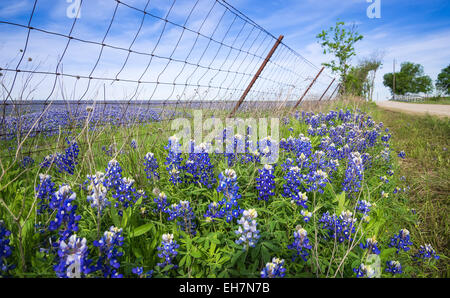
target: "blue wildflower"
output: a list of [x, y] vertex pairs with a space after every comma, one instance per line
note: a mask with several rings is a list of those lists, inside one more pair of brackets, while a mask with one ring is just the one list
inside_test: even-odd
[[177, 250], [179, 246], [173, 238], [174, 238], [173, 234], [163, 234], [162, 236], [162, 240], [161, 245], [157, 248], [158, 252], [159, 250], [158, 257], [162, 259], [162, 262], [157, 264], [158, 267], [164, 268], [169, 265], [173, 265], [173, 269], [176, 269], [178, 266], [175, 264], [173, 264], [173, 261], [178, 254]]
[[389, 247], [393, 247], [397, 248], [396, 254], [397, 253], [398, 254], [400, 250], [408, 251], [410, 248], [409, 246], [413, 244], [410, 240], [410, 232], [406, 229], [401, 229], [398, 235], [395, 235], [391, 238], [390, 242]]
[[145, 168], [144, 171], [146, 172], [147, 178], [147, 179], [152, 180], [152, 179], [159, 180], [160, 177], [158, 172], [157, 170], [159, 166], [157, 161], [156, 158], [153, 153], [149, 152], [145, 155], [144, 160], [144, 164]]
[[387, 268], [384, 270], [387, 272], [389, 272], [393, 274], [401, 274], [402, 272], [402, 268], [400, 262], [396, 261], [387, 261], [386, 264]]
[[257, 213], [255, 209], [251, 209], [249, 210], [245, 210], [240, 220], [238, 220], [238, 224], [240, 224], [239, 228], [234, 232], [240, 237], [235, 242], [239, 245], [243, 244], [243, 251], [250, 247], [254, 247], [256, 243], [259, 238], [259, 230], [257, 230], [257, 224], [255, 218], [257, 217]]
[[294, 232], [294, 242], [291, 244], [287, 246], [287, 248], [292, 250], [296, 250], [296, 253], [293, 255], [292, 260], [293, 262], [299, 255], [305, 261], [307, 261], [307, 257], [309, 254], [307, 250], [309, 250], [313, 247], [309, 244], [309, 240], [307, 236], [307, 231], [300, 226], [297, 226], [295, 231]]
[[7, 230], [3, 221], [4, 220], [0, 220], [0, 276], [4, 275], [2, 274], [7, 274], [9, 270], [11, 270], [15, 268], [15, 264], [9, 264], [7, 259], [11, 256], [12, 252], [12, 249], [10, 245], [10, 241], [9, 237], [12, 233], [8, 230]]
[[90, 268], [89, 266], [91, 262], [88, 258], [88, 249], [85, 238], [81, 239], [74, 234], [68, 239], [67, 244], [64, 240], [60, 241], [58, 251], [59, 263], [53, 267], [58, 277], [63, 278], [79, 278], [85, 275], [90, 273]]
[[283, 267], [284, 265], [284, 260], [278, 258], [274, 258], [273, 257], [272, 262], [267, 263], [266, 265], [261, 272], [261, 278], [281, 278], [285, 276], [285, 271], [287, 270]]
[[100, 256], [97, 261], [96, 265], [94, 266], [93, 271], [101, 270], [103, 277], [120, 278], [124, 276], [118, 272], [120, 265], [118, 258], [124, 254], [117, 249], [122, 246], [123, 242], [122, 229], [111, 226], [109, 230], [104, 232], [103, 236], [100, 240], [92, 242], [94, 246], [99, 248]]
[[258, 195], [258, 200], [263, 200], [268, 201], [270, 197], [275, 195], [274, 191], [275, 187], [275, 180], [274, 182], [275, 177], [273, 174], [273, 168], [271, 165], [265, 164], [267, 165], [264, 165], [263, 169], [259, 169], [259, 172], [260, 176], [256, 178], [256, 184], [257, 182], [256, 188], [258, 191], [259, 197]]

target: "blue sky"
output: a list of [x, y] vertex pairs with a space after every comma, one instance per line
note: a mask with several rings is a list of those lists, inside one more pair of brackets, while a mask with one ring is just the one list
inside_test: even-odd
[[315, 37], [322, 29], [326, 29], [333, 25], [339, 20], [349, 24], [356, 24], [360, 33], [364, 35], [364, 39], [356, 45], [357, 57], [353, 57], [353, 64], [357, 63], [359, 59], [370, 56], [372, 52], [378, 50], [384, 52], [384, 65], [377, 79], [375, 98], [377, 93], [380, 101], [389, 95], [388, 89], [382, 85], [382, 75], [387, 72], [392, 72], [394, 58], [397, 60], [397, 71], [401, 62], [408, 61], [422, 64], [426, 73], [435, 80], [440, 70], [450, 64], [450, 1], [446, 0], [381, 0], [381, 19], [371, 19], [367, 17], [366, 11], [370, 3], [365, 0], [329, 0], [325, 1], [299, 0], [260, 1], [256, 0], [230, 0], [231, 3], [273, 33], [277, 35], [281, 34], [285, 35], [285, 42], [315, 63], [320, 63], [324, 59]]
[[[445, 0], [410, 1], [404, 0], [381, 0], [381, 19], [369, 19], [365, 13], [370, 4], [365, 0], [280, 0], [276, 1], [250, 0], [226, 0], [275, 36], [283, 34], [285, 43], [317, 66], [331, 58], [324, 55], [315, 37], [318, 33], [340, 21], [358, 26], [358, 30], [365, 38], [356, 45], [357, 56], [352, 59], [353, 64], [377, 51], [383, 53], [383, 66], [376, 79], [375, 99], [384, 100], [390, 96], [388, 89], [382, 85], [382, 74], [392, 71], [393, 58], [397, 59], [397, 70], [401, 62], [408, 61], [422, 64], [426, 73], [435, 80], [439, 72], [450, 63], [450, 2]], [[81, 15], [72, 35], [101, 43], [114, 11], [115, 0], [84, 0]], [[64, 48], [66, 39], [33, 31], [26, 55], [34, 58], [32, 63], [23, 63], [21, 67], [53, 72], [56, 63]], [[67, 34], [73, 22], [66, 13], [70, 0], [39, 0], [32, 25], [47, 30]], [[141, 21], [141, 13], [121, 7], [116, 14], [116, 19], [105, 42], [121, 47], [128, 48]], [[95, 64], [99, 49], [96, 45], [83, 44], [73, 41], [68, 49], [63, 61], [64, 72], [87, 75]], [[23, 48], [27, 30], [0, 23], [0, 64], [14, 66], [18, 56], [18, 50]], [[27, 22], [34, 0], [0, 1], [0, 20], [23, 24]], [[111, 77], [118, 73], [127, 54], [105, 49], [93, 75]], [[139, 36], [133, 46], [134, 50], [148, 52], [153, 48], [163, 24], [146, 20]], [[122, 77], [136, 80], [147, 62], [132, 55], [121, 73]], [[161, 41], [155, 54], [168, 55], [180, 33], [176, 28], [169, 28]], [[177, 0], [169, 19], [181, 24], [195, 0]], [[187, 25], [198, 29], [202, 14], [208, 10], [208, 6], [214, 0], [202, 0]], [[170, 6], [171, 0], [151, 0], [148, 10], [156, 15], [165, 16]], [[189, 51], [189, 43], [196, 37], [186, 34], [174, 56], [183, 60]], [[74, 97], [83, 92], [84, 83], [67, 80], [63, 89]], [[155, 80], [152, 74], [158, 74], [164, 67], [164, 61], [153, 61], [151, 73], [146, 73], [144, 79]], [[111, 92], [115, 95], [125, 97], [134, 92], [124, 85], [117, 84]], [[212, 15], [203, 28], [204, 33], [211, 32], [220, 16]], [[179, 65], [168, 69], [161, 78], [170, 81], [178, 71]], [[124, 0], [124, 2], [143, 9], [148, 0]], [[160, 98], [182, 92], [182, 90], [158, 90]], [[45, 97], [48, 80], [40, 84], [38, 97]], [[89, 96], [95, 97], [95, 88], [91, 88]], [[307, 69], [306, 73], [311, 76], [315, 70]], [[225, 58], [225, 54], [220, 53], [218, 61]], [[323, 88], [324, 82], [316, 88]], [[180, 81], [186, 80], [181, 74]], [[247, 81], [242, 80], [243, 87]], [[147, 94], [145, 90], [138, 91]]]

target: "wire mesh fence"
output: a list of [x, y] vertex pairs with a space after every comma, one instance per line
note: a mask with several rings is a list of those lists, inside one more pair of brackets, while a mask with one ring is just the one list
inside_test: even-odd
[[[139, 124], [161, 122], [181, 116], [189, 116], [191, 109], [203, 109], [212, 113], [294, 107], [301, 102], [328, 100], [336, 95], [338, 81], [285, 44], [281, 37], [276, 37], [224, 0], [162, 1], [141, 0], [75, 1], [70, 16], [68, 11], [62, 12], [57, 24], [44, 20], [50, 8], [50, 2], [34, 0], [21, 16], [12, 16], [6, 19], [0, 17], [0, 33], [3, 37], [3, 51], [0, 59], [2, 114], [0, 137], [2, 141], [13, 141], [20, 146], [23, 140], [38, 136], [51, 136], [71, 133], [86, 126], [92, 131], [101, 130], [105, 127], [134, 127]], [[27, 143], [27, 153], [45, 151], [32, 141]]]

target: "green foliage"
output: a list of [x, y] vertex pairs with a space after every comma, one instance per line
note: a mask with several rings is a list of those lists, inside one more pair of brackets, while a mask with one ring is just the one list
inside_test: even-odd
[[[167, 133], [161, 133], [151, 138], [139, 140], [136, 151], [127, 147], [126, 140], [117, 147], [126, 149], [124, 153], [116, 155], [126, 177], [134, 177], [137, 185], [147, 193], [149, 200], [139, 200], [133, 207], [123, 211], [123, 217], [118, 216], [118, 211], [114, 206], [114, 199], [108, 194], [112, 204], [105, 209], [99, 221], [95, 211], [86, 200], [86, 192], [78, 187], [90, 172], [89, 167], [82, 163], [77, 166], [75, 175], [69, 176], [52, 171], [55, 184], [69, 183], [77, 194], [76, 203], [79, 207], [77, 211], [82, 217], [77, 235], [86, 238], [92, 255], [99, 254], [92, 242], [99, 239], [104, 231], [113, 225], [123, 229], [124, 243], [120, 269], [126, 277], [132, 277], [131, 269], [137, 266], [143, 266], [145, 271], [153, 269], [155, 277], [258, 277], [262, 267], [275, 256], [286, 259], [287, 277], [299, 277], [354, 276], [352, 269], [366, 259], [365, 251], [356, 246], [347, 254], [344, 245], [334, 248], [333, 241], [324, 241], [325, 234], [318, 223], [321, 214], [327, 211], [338, 214], [344, 210], [353, 210], [358, 198], [375, 203], [370, 222], [361, 226], [354, 239], [376, 236], [382, 248], [381, 261], [382, 267], [387, 260], [398, 259], [405, 268], [405, 276], [434, 275], [443, 268], [417, 267], [407, 254], [396, 255], [387, 245], [389, 238], [401, 228], [409, 228], [413, 233], [414, 242], [423, 243], [419, 229], [414, 227], [419, 223], [418, 216], [411, 213], [410, 198], [407, 194], [392, 195], [394, 188], [403, 183], [399, 179], [399, 165], [396, 160], [391, 165], [375, 159], [373, 166], [365, 174], [361, 192], [356, 197], [340, 191], [342, 179], [337, 179], [326, 187], [323, 194], [317, 192], [308, 194], [310, 202], [315, 202], [309, 210], [313, 213], [311, 221], [306, 223], [300, 213], [301, 207], [291, 203], [289, 199], [282, 197], [283, 173], [279, 166], [275, 172], [276, 196], [268, 202], [257, 200], [255, 177], [261, 164], [237, 164], [234, 168], [238, 175], [238, 183], [242, 197], [240, 204], [245, 209], [255, 208], [259, 214], [257, 220], [261, 237], [256, 246], [245, 251], [235, 243], [237, 223], [226, 223], [223, 219], [207, 223], [203, 216], [209, 203], [221, 199], [215, 188], [209, 189], [195, 184], [173, 186], [164, 167], [164, 162], [167, 152], [162, 148], [166, 145]], [[43, 277], [55, 277], [53, 267], [55, 260], [54, 252], [38, 251], [48, 246], [48, 233], [40, 234], [35, 223], [47, 223], [53, 215], [37, 216], [34, 211], [29, 218], [24, 217], [22, 224], [22, 242], [17, 236], [17, 227], [2, 205], [0, 215], [12, 231], [11, 244], [15, 248], [12, 258], [16, 264], [20, 264], [21, 257], [18, 248], [20, 243], [24, 244], [24, 255], [27, 269], [23, 270], [18, 265], [12, 276]], [[0, 195], [12, 211], [18, 214], [26, 197], [25, 207], [32, 210], [32, 199], [34, 195], [34, 180], [40, 169], [35, 167], [7, 186], [2, 187], [22, 171], [17, 164], [3, 177]], [[191, 203], [198, 221], [197, 235], [191, 236], [180, 230], [175, 222], [167, 220], [166, 215], [152, 212], [155, 207], [152, 192], [156, 188], [165, 192], [170, 204], [188, 199]], [[162, 269], [155, 265], [159, 262], [157, 249], [164, 233], [173, 233], [176, 241], [180, 244], [179, 253], [174, 262], [179, 268], [167, 267]], [[292, 252], [286, 247], [294, 241], [293, 232], [298, 224], [306, 229], [313, 248], [307, 262], [299, 258], [291, 262]], [[149, 151], [154, 152], [160, 166], [161, 180], [149, 182], [142, 171], [142, 157]], [[291, 118], [289, 125], [280, 127], [280, 137], [297, 136], [301, 133], [307, 135], [308, 125]], [[95, 158], [93, 170], [103, 170], [110, 158], [103, 153], [100, 145], [93, 148]], [[217, 156], [212, 156], [216, 176], [227, 167], [226, 162]], [[389, 168], [397, 172], [387, 185], [380, 182], [379, 177], [384, 176]], [[110, 138], [126, 133], [124, 127], [117, 130], [102, 133]], [[320, 150], [321, 136], [310, 136], [314, 150]], [[341, 178], [344, 174], [346, 164], [341, 164], [335, 176]], [[383, 148], [379, 145], [368, 152], [374, 156]], [[413, 148], [398, 147], [412, 154], [417, 155]], [[382, 190], [389, 193], [390, 197], [386, 199], [379, 196]], [[433, 243], [439, 251], [443, 251], [442, 242]], [[442, 162], [448, 162], [448, 155], [438, 155]], [[292, 156], [282, 151], [280, 161]], [[143, 126], [137, 130], [147, 131], [155, 127]], [[338, 270], [341, 259], [344, 265]], [[85, 152], [86, 148], [80, 148], [80, 152]], [[429, 202], [428, 208], [434, 208]], [[440, 213], [443, 219], [446, 214]], [[387, 277], [391, 275], [383, 273]]]
[[[400, 72], [395, 72], [395, 94], [402, 95], [408, 94], [429, 93], [433, 90], [433, 86], [431, 78], [427, 75], [424, 74], [423, 66], [419, 64], [415, 64], [411, 62], [405, 62], [401, 64], [401, 68]], [[394, 73], [386, 73], [383, 78], [383, 84], [387, 87], [391, 89], [391, 93], [394, 93]]]
[[341, 77], [341, 82], [346, 87], [347, 77], [350, 67], [350, 60], [352, 56], [356, 55], [354, 45], [359, 41], [363, 39], [363, 36], [356, 31], [356, 26], [346, 27], [344, 22], [337, 22], [335, 26], [330, 28], [326, 31], [324, 30], [315, 37], [319, 39], [318, 43], [322, 46], [324, 54], [331, 54], [335, 58], [328, 63], [323, 63], [323, 65], [331, 69], [333, 73], [338, 73]]
[[442, 69], [441, 73], [439, 73], [436, 83], [436, 89], [444, 94], [450, 95], [450, 66], [449, 64], [446, 68]]

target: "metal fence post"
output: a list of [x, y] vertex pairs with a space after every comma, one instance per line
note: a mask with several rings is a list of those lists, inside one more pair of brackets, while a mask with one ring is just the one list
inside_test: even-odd
[[323, 71], [325, 67], [322, 67], [318, 74], [316, 76], [305, 91], [304, 93], [297, 102], [294, 106], [292, 110], [295, 110], [298, 106], [309, 91], [316, 81], [317, 79]]
[[335, 77], [328, 86], [327, 88], [322, 95], [319, 100], [320, 101], [322, 100], [325, 95], [328, 91], [330, 87], [331, 87], [335, 80]]
[[236, 105], [231, 113], [230, 112], [229, 118], [233, 117], [236, 111], [237, 111], [249, 92], [259, 76], [277, 48], [281, 42], [284, 37], [285, 36], [281, 35], [279, 37], [272, 48], [263, 62], [254, 76], [252, 80], [247, 87]]
[[331, 95], [328, 100], [329, 102], [333, 97], [333, 96], [340, 86], [340, 84], [338, 84]]

